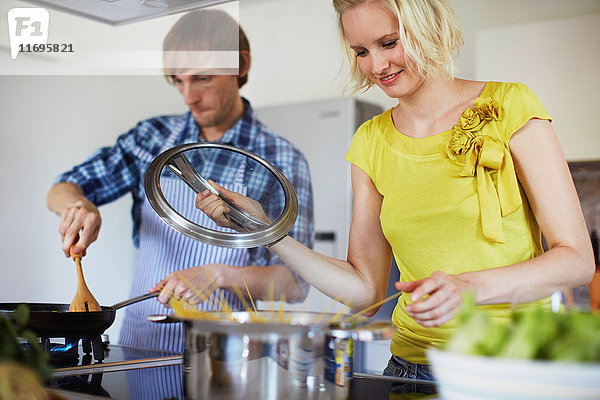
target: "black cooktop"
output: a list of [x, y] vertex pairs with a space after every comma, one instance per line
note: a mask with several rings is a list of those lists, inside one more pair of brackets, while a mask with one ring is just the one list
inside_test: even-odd
[[[166, 400], [185, 400], [181, 378], [181, 365], [176, 366], [158, 367], [125, 371], [118, 371], [101, 374], [82, 375], [59, 378], [55, 378], [50, 381], [49, 387], [66, 391], [89, 394], [106, 398], [125, 400], [145, 400], [149, 399]], [[437, 399], [435, 387], [432, 383], [405, 381], [401, 379], [387, 379], [359, 374], [353, 378], [350, 395], [346, 400], [392, 400], [415, 399]]]
[[[48, 387], [59, 390], [63, 393], [72, 393], [75, 400], [77, 393], [122, 400], [145, 400], [149, 399], [166, 400], [186, 400], [183, 389], [181, 355], [174, 353], [142, 349], [136, 349], [110, 344], [105, 359], [101, 362], [56, 369], [54, 376], [48, 383]], [[381, 400], [428, 399], [437, 399], [435, 385], [431, 382], [416, 380], [384, 377], [380, 375], [356, 373], [353, 379], [349, 396], [345, 400]]]

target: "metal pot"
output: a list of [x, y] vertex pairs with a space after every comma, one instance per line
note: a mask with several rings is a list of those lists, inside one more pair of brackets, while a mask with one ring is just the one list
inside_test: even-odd
[[212, 399], [346, 399], [349, 394], [352, 372], [354, 341], [370, 341], [391, 338], [395, 329], [391, 322], [379, 322], [369, 323], [367, 318], [361, 317], [348, 322], [330, 322], [334, 319], [343, 321], [350, 316], [307, 312], [292, 312], [281, 316], [273, 311], [256, 312], [210, 313], [210, 319], [192, 319], [161, 315], [148, 316], [149, 320], [156, 322], [183, 322], [185, 329], [185, 342], [183, 377], [185, 398], [189, 400]]

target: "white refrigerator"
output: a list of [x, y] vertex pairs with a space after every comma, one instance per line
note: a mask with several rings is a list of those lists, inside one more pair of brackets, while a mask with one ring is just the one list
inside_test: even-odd
[[[255, 110], [260, 120], [278, 134], [289, 140], [304, 153], [309, 164], [314, 193], [315, 229], [316, 233], [315, 250], [335, 258], [346, 259], [348, 236], [352, 211], [352, 193], [350, 177], [350, 164], [344, 158], [354, 133], [362, 123], [383, 111], [381, 107], [352, 98], [342, 98], [260, 108]], [[389, 357], [389, 341], [359, 344], [355, 349], [354, 371], [381, 373]], [[339, 312], [345, 308], [312, 287], [305, 303], [298, 305], [287, 305], [286, 308], [295, 310]], [[385, 304], [373, 318], [390, 319], [393, 304]], [[389, 293], [394, 293], [393, 282], [398, 279], [397, 267], [393, 266], [390, 276]]]

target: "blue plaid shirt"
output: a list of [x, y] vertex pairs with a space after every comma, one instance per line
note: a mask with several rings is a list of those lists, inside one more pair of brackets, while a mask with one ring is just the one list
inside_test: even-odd
[[[100, 148], [83, 163], [58, 176], [54, 182], [71, 182], [80, 186], [85, 196], [97, 206], [113, 201], [128, 193], [132, 193], [133, 243], [139, 247], [139, 230], [141, 223], [141, 209], [144, 199], [144, 175], [151, 161], [164, 150], [181, 144], [203, 142], [199, 129], [191, 113], [187, 111], [184, 115], [155, 117], [138, 123], [136, 127], [119, 137], [114, 146]], [[276, 135], [256, 118], [248, 101], [243, 98], [245, 109], [242, 118], [215, 143], [228, 144], [249, 151], [265, 159], [280, 169], [294, 187], [298, 197], [299, 211], [297, 220], [290, 232], [290, 236], [312, 249], [314, 237], [313, 208], [312, 189], [308, 164], [302, 153], [288, 141]], [[249, 249], [249, 265], [270, 265], [282, 263], [275, 255], [260, 247]], [[248, 195], [258, 200], [260, 188], [248, 187]]]

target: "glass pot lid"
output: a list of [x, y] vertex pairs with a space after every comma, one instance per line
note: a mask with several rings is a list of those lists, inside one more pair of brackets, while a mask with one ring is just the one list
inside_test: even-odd
[[[239, 248], [247, 248], [269, 245], [283, 238], [289, 231], [295, 222], [298, 214], [298, 202], [296, 193], [292, 185], [279, 169], [264, 159], [252, 153], [233, 146], [213, 143], [192, 143], [174, 147], [162, 153], [153, 160], [146, 172], [144, 182], [145, 192], [150, 205], [161, 219], [175, 230], [193, 239], [222, 247]], [[221, 197], [231, 211], [226, 214], [237, 230], [221, 227], [194, 206], [196, 194], [207, 189]], [[230, 191], [239, 193], [258, 202], [271, 222], [270, 224], [260, 221], [244, 211], [222, 195], [209, 183], [210, 179]]]

